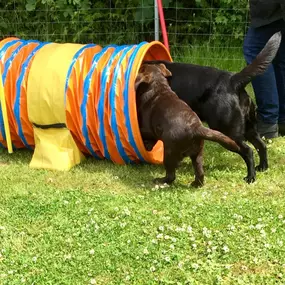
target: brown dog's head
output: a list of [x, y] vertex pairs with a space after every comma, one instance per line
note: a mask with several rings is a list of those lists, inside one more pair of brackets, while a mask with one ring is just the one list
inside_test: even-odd
[[161, 76], [162, 77], [166, 78], [172, 76], [171, 72], [167, 69], [165, 65], [161, 63], [162, 64], [142, 64], [142, 66], [141, 66], [135, 82], [135, 90], [137, 90], [137, 89], [141, 83], [151, 84], [155, 79], [161, 80]]

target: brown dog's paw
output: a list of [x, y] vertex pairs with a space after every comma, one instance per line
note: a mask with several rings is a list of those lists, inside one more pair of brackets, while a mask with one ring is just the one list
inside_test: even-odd
[[200, 180], [196, 180], [192, 182], [191, 185], [193, 187], [198, 188], [203, 186], [203, 182], [199, 181]]

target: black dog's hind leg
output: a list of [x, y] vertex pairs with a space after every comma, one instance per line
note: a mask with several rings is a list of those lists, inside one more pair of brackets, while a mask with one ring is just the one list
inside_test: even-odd
[[173, 148], [168, 148], [164, 143], [164, 159], [163, 163], [166, 171], [166, 176], [161, 178], [156, 178], [154, 179], [154, 183], [160, 184], [164, 184], [165, 183], [170, 184], [174, 181], [176, 177], [175, 173], [179, 162], [179, 154], [178, 154], [171, 149]]
[[267, 148], [265, 142], [261, 139], [259, 134], [258, 134], [256, 130], [252, 129], [251, 130], [245, 132], [245, 137], [249, 142], [253, 144], [253, 145], [257, 151], [259, 156], [259, 165], [255, 167], [257, 171], [264, 171], [268, 169], [268, 168]]
[[247, 175], [244, 179], [247, 183], [251, 183], [255, 181], [256, 177], [256, 174], [254, 165], [253, 150], [243, 141], [236, 141], [236, 142], [240, 148], [240, 150], [238, 153], [241, 155], [245, 162], [247, 166]]

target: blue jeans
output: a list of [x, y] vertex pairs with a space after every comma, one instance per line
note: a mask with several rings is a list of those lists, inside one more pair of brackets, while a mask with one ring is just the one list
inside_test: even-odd
[[257, 107], [257, 116], [258, 120], [264, 123], [269, 124], [285, 123], [285, 21], [282, 19], [265, 26], [254, 28], [250, 27], [245, 38], [243, 48], [244, 56], [247, 63], [249, 65], [262, 49], [271, 36], [278, 31], [282, 31], [282, 40], [279, 49], [275, 58], [268, 68], [263, 74], [256, 77], [252, 80], [252, 84], [255, 95]]

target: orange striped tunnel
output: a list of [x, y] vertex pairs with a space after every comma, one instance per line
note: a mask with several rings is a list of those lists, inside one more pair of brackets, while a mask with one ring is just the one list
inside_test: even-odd
[[[14, 38], [8, 38], [0, 41], [0, 71], [2, 77], [12, 144], [14, 148], [25, 148], [34, 149], [35, 145], [34, 132], [36, 127], [61, 126], [69, 130], [75, 143], [81, 152], [99, 159], [107, 159], [119, 164], [136, 162], [161, 163], [163, 158], [163, 147], [161, 142], [157, 143], [153, 150], [149, 152], [145, 150], [140, 133], [137, 118], [135, 88], [135, 80], [140, 66], [144, 60], [172, 60], [166, 48], [159, 42], [143, 42], [137, 45], [126, 45], [122, 46], [110, 45], [103, 48], [94, 44], [81, 45], [77, 44], [61, 44]], [[7, 147], [5, 130], [3, 122], [2, 109], [0, 107], [0, 146]]]

